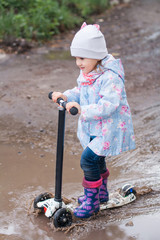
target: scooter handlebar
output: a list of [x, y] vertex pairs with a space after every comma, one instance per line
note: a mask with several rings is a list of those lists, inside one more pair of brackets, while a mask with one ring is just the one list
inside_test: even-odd
[[[57, 103], [65, 109], [66, 109], [66, 104], [68, 103], [61, 98], [58, 98], [57, 101]], [[70, 110], [70, 112], [72, 115], [76, 115], [78, 113], [78, 109], [76, 107], [72, 107]], [[54, 92], [50, 92], [48, 95], [49, 99], [53, 100], [52, 99], [52, 93]]]

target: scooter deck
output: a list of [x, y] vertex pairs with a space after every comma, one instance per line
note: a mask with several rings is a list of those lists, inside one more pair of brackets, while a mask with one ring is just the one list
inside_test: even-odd
[[[107, 202], [102, 203], [100, 204], [100, 208], [101, 212], [103, 210], [114, 208], [120, 207], [124, 205], [128, 204], [136, 200], [136, 197], [134, 193], [130, 193], [129, 195], [124, 197], [125, 196], [123, 196], [117, 191], [113, 193], [110, 193], [109, 197], [109, 201]], [[67, 208], [71, 210], [72, 211], [74, 211], [75, 207], [76, 207], [74, 203], [73, 205], [71, 202], [71, 204], [67, 204], [66, 207]]]
[[118, 192], [113, 192], [115, 193], [111, 193], [109, 196], [109, 201], [105, 203], [101, 203], [100, 206], [100, 210], [110, 209], [113, 208], [120, 207], [124, 205], [128, 204], [136, 200], [136, 198], [135, 194], [131, 193], [128, 196], [124, 197]]

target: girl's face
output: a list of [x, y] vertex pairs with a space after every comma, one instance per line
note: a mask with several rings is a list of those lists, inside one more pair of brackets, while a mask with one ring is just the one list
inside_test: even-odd
[[90, 72], [94, 70], [99, 60], [95, 59], [84, 58], [76, 57], [76, 65], [81, 69], [84, 74], [88, 74]]

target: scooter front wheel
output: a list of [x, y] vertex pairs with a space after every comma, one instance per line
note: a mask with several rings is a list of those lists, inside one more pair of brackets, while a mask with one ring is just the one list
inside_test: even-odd
[[44, 201], [53, 197], [51, 193], [45, 192], [46, 193], [42, 193], [37, 196], [34, 200], [34, 201], [33, 205], [34, 209], [38, 209], [36, 208], [41, 209], [42, 213], [44, 210], [44, 208], [43, 207], [39, 208], [37, 205], [38, 202], [40, 202]]
[[71, 225], [72, 223], [72, 215], [70, 211], [71, 210], [69, 210], [65, 208], [62, 208], [58, 209], [55, 213], [53, 217], [53, 222], [55, 227], [57, 228], [62, 227], [66, 227]]

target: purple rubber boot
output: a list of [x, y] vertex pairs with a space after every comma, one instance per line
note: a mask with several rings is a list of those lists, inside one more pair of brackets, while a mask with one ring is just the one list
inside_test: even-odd
[[[107, 171], [105, 173], [101, 174], [102, 180], [102, 185], [100, 187], [99, 193], [99, 197], [100, 203], [103, 203], [108, 201], [109, 200], [109, 196], [107, 188], [107, 181], [109, 174], [110, 174], [108, 168]], [[83, 195], [78, 198], [78, 203], [81, 204], [82, 204], [85, 199], [86, 201], [86, 195]]]
[[109, 174], [109, 170], [107, 168], [107, 171], [105, 173], [101, 174], [102, 180], [102, 185], [100, 187], [99, 195], [100, 203], [103, 203], [108, 201], [109, 199], [109, 194], [107, 188], [107, 182]]
[[87, 181], [84, 179], [82, 184], [84, 188], [85, 199], [80, 206], [75, 209], [74, 211], [74, 215], [79, 218], [88, 218], [92, 216], [94, 214], [98, 212], [100, 208], [99, 195], [99, 187], [100, 187], [102, 183], [102, 179], [93, 182]]

